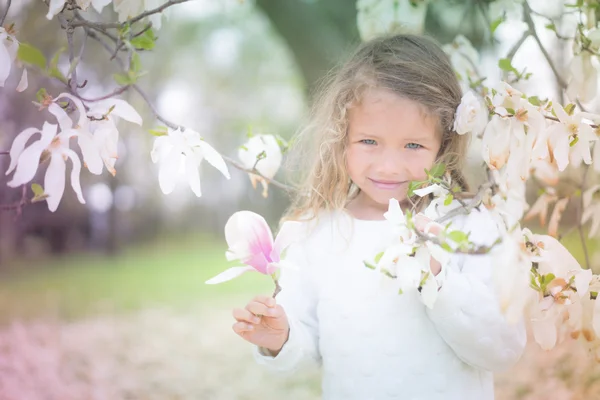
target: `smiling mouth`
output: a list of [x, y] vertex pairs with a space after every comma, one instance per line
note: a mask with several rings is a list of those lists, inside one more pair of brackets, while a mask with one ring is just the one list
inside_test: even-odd
[[377, 187], [381, 189], [388, 189], [386, 190], [396, 189], [401, 185], [407, 181], [382, 181], [371, 179], [369, 178], [372, 183]]

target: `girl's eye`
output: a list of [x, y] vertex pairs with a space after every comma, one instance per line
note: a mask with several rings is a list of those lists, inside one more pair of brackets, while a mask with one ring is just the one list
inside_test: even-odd
[[371, 139], [362, 139], [364, 140], [360, 140], [360, 142], [368, 145], [374, 145], [376, 144], [375, 140]]
[[415, 143], [410, 143], [406, 145], [407, 148], [412, 149], [419, 149], [423, 147], [419, 144]]

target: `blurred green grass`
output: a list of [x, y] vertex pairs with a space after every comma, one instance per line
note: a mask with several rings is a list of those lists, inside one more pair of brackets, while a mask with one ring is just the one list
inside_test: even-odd
[[22, 260], [12, 263], [8, 269], [16, 272], [0, 275], [0, 326], [11, 321], [44, 317], [55, 317], [61, 320], [70, 320], [96, 313], [111, 312], [125, 312], [150, 307], [184, 307], [202, 302], [208, 304], [212, 302], [216, 305], [224, 298], [272, 292], [273, 284], [270, 278], [256, 273], [248, 273], [231, 281], [216, 285], [205, 285], [205, 281], [236, 263], [228, 263], [225, 258], [226, 242], [213, 236], [196, 234], [183, 237], [172, 237], [155, 242], [131, 247], [112, 257], [98, 254], [73, 254], [45, 260]]

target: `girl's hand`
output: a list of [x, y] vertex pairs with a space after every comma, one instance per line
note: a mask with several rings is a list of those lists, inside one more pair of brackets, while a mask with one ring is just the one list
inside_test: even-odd
[[[427, 233], [432, 234], [437, 236], [443, 231], [443, 226], [435, 222], [423, 214], [419, 212], [415, 217], [414, 221], [416, 229], [423, 233]], [[441, 264], [435, 259], [432, 256], [430, 259], [430, 268], [433, 274], [437, 276], [441, 270]]]
[[233, 316], [237, 322], [232, 325], [233, 331], [249, 342], [269, 350], [273, 356], [277, 355], [287, 340], [289, 335], [289, 323], [285, 312], [282, 306], [277, 304], [275, 300], [271, 297], [263, 295], [259, 295], [249, 302], [244, 309], [237, 308], [233, 310]]

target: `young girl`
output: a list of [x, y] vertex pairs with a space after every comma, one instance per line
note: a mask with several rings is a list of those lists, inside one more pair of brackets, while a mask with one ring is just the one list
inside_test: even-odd
[[[395, 198], [408, 208], [407, 190], [409, 181], [426, 179], [425, 169], [429, 169], [437, 162], [443, 162], [454, 181], [467, 190], [461, 169], [466, 153], [467, 137], [453, 131], [454, 116], [461, 99], [461, 90], [447, 57], [435, 42], [425, 37], [398, 35], [364, 43], [341, 69], [315, 106], [312, 121], [307, 130], [315, 140], [311, 161], [303, 189], [295, 200], [286, 218], [303, 221], [307, 233], [288, 249], [286, 260], [297, 268], [282, 270], [280, 280], [282, 290], [276, 299], [258, 295], [243, 308], [233, 310], [235, 333], [255, 345], [256, 361], [274, 370], [292, 371], [308, 360], [323, 365], [323, 399], [489, 400], [494, 397], [492, 372], [510, 367], [519, 359], [526, 342], [524, 324], [510, 325], [505, 321], [493, 292], [490, 255], [452, 256], [451, 264], [440, 273], [440, 265], [432, 259], [431, 270], [442, 282], [433, 309], [425, 308], [418, 291], [400, 293], [390, 285], [382, 284], [382, 275], [365, 267], [363, 261], [372, 259], [393, 236], [385, 217], [390, 199]], [[481, 245], [492, 245], [499, 233], [491, 215], [482, 207], [466, 215], [454, 218], [453, 225], [471, 234], [471, 241]]]

